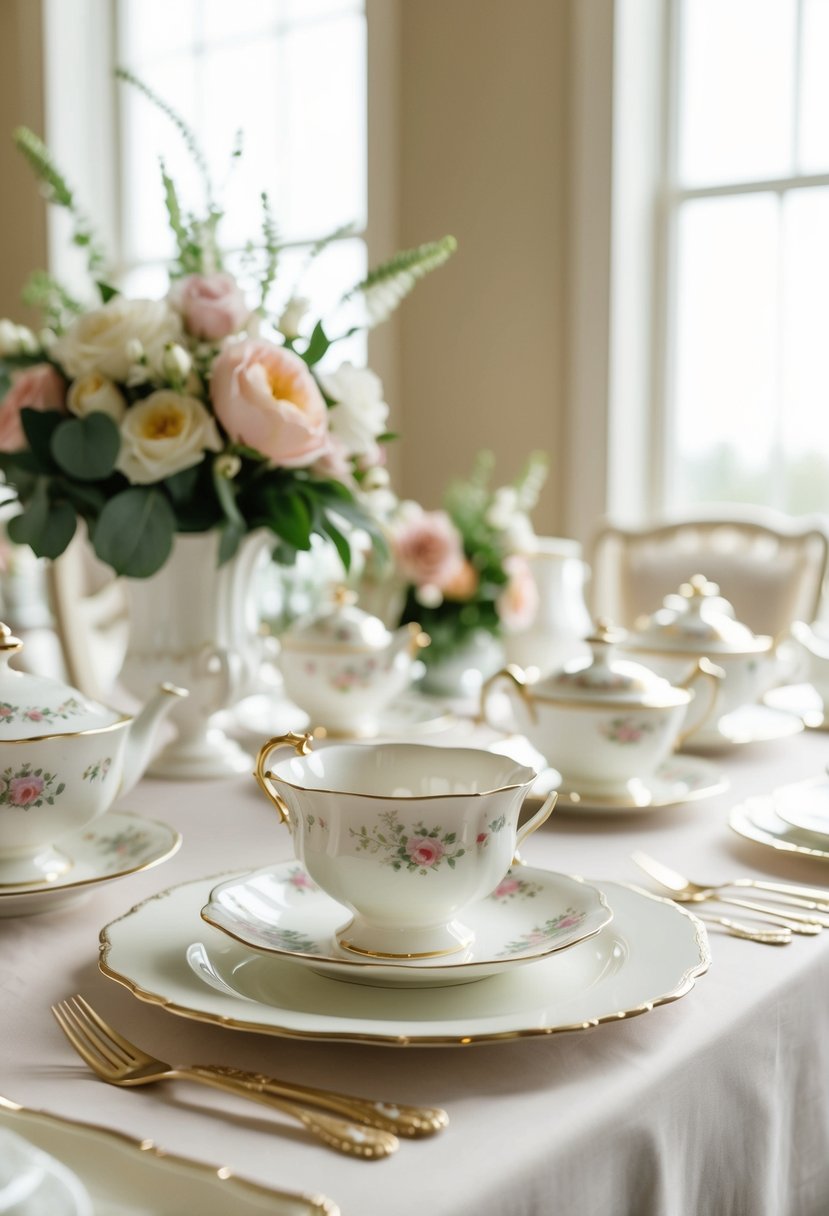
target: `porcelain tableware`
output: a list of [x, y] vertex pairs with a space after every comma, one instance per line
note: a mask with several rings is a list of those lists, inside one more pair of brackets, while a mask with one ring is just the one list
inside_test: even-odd
[[788, 640], [796, 647], [797, 656], [795, 672], [810, 684], [816, 692], [822, 708], [829, 707], [829, 638], [825, 631], [827, 626], [816, 623], [811, 625], [803, 621], [794, 621], [790, 627]]
[[201, 916], [209, 924], [265, 956], [288, 958], [330, 978], [381, 986], [443, 986], [470, 982], [496, 975], [513, 966], [533, 962], [570, 947], [600, 931], [613, 917], [601, 892], [580, 880], [523, 865], [512, 868], [491, 894], [466, 909], [463, 918], [475, 937], [465, 952], [445, 958], [402, 960], [396, 963], [344, 955], [336, 946], [335, 931], [343, 920], [344, 908], [320, 890], [298, 864], [289, 861], [220, 884], [213, 890]]
[[823, 700], [817, 690], [809, 682], [783, 685], [770, 691], [763, 696], [763, 705], [774, 710], [781, 711], [800, 719], [808, 730], [829, 731], [829, 715], [826, 711]]
[[756, 635], [744, 624], [735, 619], [732, 605], [720, 596], [718, 586], [701, 575], [695, 575], [675, 593], [667, 597], [660, 609], [638, 622], [623, 644], [625, 650], [640, 659], [669, 680], [676, 681], [688, 672], [690, 665], [704, 657], [722, 669], [724, 676], [719, 686], [716, 705], [710, 724], [695, 736], [694, 744], [717, 738], [721, 719], [734, 711], [757, 702], [762, 695], [782, 679], [787, 664], [778, 656], [778, 641], [767, 635]]
[[117, 797], [134, 787], [148, 765], [155, 729], [160, 720], [186, 691], [164, 684], [135, 719], [96, 702], [60, 682], [13, 669], [8, 661], [23, 648], [5, 624], [0, 626], [0, 887], [49, 882], [69, 869], [71, 863], [60, 847], [61, 839], [109, 810]]
[[[260, 750], [254, 776], [291, 831], [295, 854], [314, 882], [351, 914], [335, 935], [339, 946], [354, 953], [391, 959], [444, 955], [467, 949], [473, 936], [462, 920], [464, 909], [493, 890], [508, 870], [519, 844], [548, 818], [555, 804], [555, 792], [519, 830], [520, 809], [537, 773], [505, 757], [474, 749], [406, 744], [342, 744], [311, 751], [311, 736], [289, 734], [271, 739]], [[293, 748], [297, 755], [269, 766], [272, 754], [282, 747]]]
[[380, 619], [357, 607], [353, 593], [340, 588], [333, 603], [315, 615], [297, 622], [281, 636], [279, 662], [287, 695], [308, 714], [315, 727], [324, 727], [329, 733], [353, 736], [372, 736], [378, 732], [384, 711], [411, 685], [417, 654], [430, 640], [414, 622], [390, 632]]
[[779, 787], [773, 791], [772, 796], [775, 811], [782, 820], [791, 826], [820, 836], [829, 837], [829, 776], [825, 775]]
[[[687, 735], [700, 728], [712, 705], [718, 673], [704, 661], [697, 663], [683, 685], [674, 686], [641, 664], [616, 656], [615, 649], [625, 634], [600, 621], [586, 640], [591, 654], [572, 661], [551, 676], [531, 684], [517, 668], [505, 668], [484, 685], [481, 701], [481, 715], [487, 718], [489, 693], [497, 686], [507, 687], [517, 728], [561, 775], [563, 788], [570, 787], [585, 794], [627, 798], [634, 794], [633, 783], [647, 781]], [[708, 683], [709, 695], [695, 704], [696, 683]]]
[[729, 819], [729, 827], [736, 833], [744, 838], [782, 852], [802, 855], [819, 860], [829, 860], [829, 841], [824, 834], [817, 834], [794, 827], [781, 818], [776, 811], [773, 799], [769, 796], [751, 797], [732, 809]]
[[99, 966], [104, 974], [129, 989], [135, 996], [185, 1018], [245, 1030], [297, 1038], [398, 1046], [465, 1046], [589, 1029], [603, 1022], [615, 1024], [687, 995], [711, 963], [706, 930], [697, 918], [672, 902], [615, 882], [589, 879], [605, 896], [615, 916], [594, 938], [531, 965], [512, 968], [484, 983], [414, 991], [338, 983], [288, 961], [265, 958], [204, 925], [199, 913], [218, 877], [191, 882], [154, 896], [102, 930]]

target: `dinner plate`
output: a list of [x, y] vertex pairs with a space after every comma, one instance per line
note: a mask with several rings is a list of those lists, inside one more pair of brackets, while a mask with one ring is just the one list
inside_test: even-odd
[[779, 787], [773, 791], [772, 797], [774, 808], [780, 819], [792, 827], [824, 837], [824, 842], [829, 843], [829, 778], [825, 773], [816, 777]]
[[83, 827], [62, 838], [56, 847], [71, 861], [70, 867], [51, 882], [31, 883], [21, 886], [0, 886], [0, 917], [11, 917], [53, 911], [90, 896], [95, 885], [116, 880], [159, 864], [175, 854], [181, 846], [181, 835], [167, 824], [123, 811], [109, 811]]
[[789, 737], [805, 729], [803, 720], [792, 713], [763, 704], [744, 705], [720, 718], [715, 728], [695, 732], [689, 739], [686, 745], [687, 750], [719, 751], [754, 743], [768, 742]]
[[733, 808], [729, 820], [729, 827], [743, 837], [781, 851], [806, 855], [818, 859], [829, 859], [829, 839], [824, 835], [820, 835], [794, 827], [781, 818], [775, 808], [773, 796], [758, 796], [750, 798]]
[[315, 885], [303, 867], [292, 860], [226, 881], [215, 887], [200, 915], [207, 923], [264, 956], [290, 959], [322, 975], [361, 984], [407, 987], [456, 985], [487, 978], [513, 966], [533, 962], [595, 935], [613, 918], [604, 896], [597, 889], [580, 880], [546, 870], [520, 866], [509, 872], [490, 895], [466, 908], [458, 917], [474, 937], [470, 947], [453, 956], [387, 962], [346, 953], [334, 940], [334, 932], [350, 920], [350, 911]]
[[100, 931], [100, 970], [140, 998], [187, 1018], [250, 1031], [298, 1038], [395, 1045], [466, 1045], [581, 1030], [641, 1014], [686, 995], [709, 966], [710, 956], [705, 927], [692, 913], [669, 900], [616, 882], [590, 880], [605, 896], [615, 916], [609, 924], [591, 939], [525, 967], [518, 967], [475, 984], [414, 990], [342, 984], [284, 959], [265, 958], [204, 924], [199, 914], [218, 878], [212, 877], [178, 886], [145, 901]]
[[829, 731], [829, 716], [825, 713], [823, 700], [813, 685], [806, 683], [786, 685], [769, 691], [763, 698], [764, 704], [771, 708], [792, 714], [801, 719], [808, 729]]
[[227, 1167], [210, 1165], [173, 1155], [147, 1139], [138, 1141], [109, 1129], [25, 1108], [0, 1096], [0, 1128], [9, 1129], [60, 1162], [78, 1177], [90, 1195], [94, 1213], [109, 1216], [145, 1216], [149, 1213], [196, 1213], [200, 1216], [259, 1216], [340, 1216], [337, 1204], [321, 1195], [293, 1193], [260, 1185], [235, 1176]]

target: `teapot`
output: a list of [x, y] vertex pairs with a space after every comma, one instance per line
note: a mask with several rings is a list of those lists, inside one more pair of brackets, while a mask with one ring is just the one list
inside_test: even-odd
[[309, 715], [314, 725], [336, 735], [368, 737], [377, 734], [381, 713], [412, 683], [418, 651], [429, 643], [429, 637], [413, 622], [390, 631], [379, 618], [356, 606], [356, 594], [344, 588], [337, 588], [332, 602], [317, 614], [298, 621], [280, 637], [279, 664], [287, 696]]
[[732, 605], [720, 595], [716, 584], [697, 574], [681, 586], [676, 594], [666, 597], [661, 608], [650, 616], [638, 620], [623, 647], [626, 651], [646, 661], [655, 671], [671, 680], [679, 678], [697, 660], [706, 657], [722, 669], [725, 675], [719, 686], [717, 702], [711, 724], [695, 741], [700, 744], [720, 742], [727, 737], [718, 726], [724, 716], [744, 706], [753, 704], [784, 677], [785, 663], [778, 653], [778, 642], [769, 635], [755, 635], [748, 626], [736, 620]]
[[[639, 663], [616, 657], [616, 648], [625, 641], [625, 632], [600, 619], [586, 640], [589, 655], [572, 660], [547, 677], [532, 684], [517, 667], [508, 667], [489, 680], [482, 691], [481, 716], [487, 721], [489, 695], [496, 683], [505, 681], [517, 728], [561, 775], [563, 782], [581, 795], [626, 796], [634, 783], [648, 782], [660, 764], [692, 734], [703, 726], [713, 709], [721, 672], [705, 659], [696, 664], [683, 682], [675, 685]], [[708, 683], [709, 695], [696, 700], [696, 683]]]
[[92, 700], [70, 686], [50, 678], [13, 669], [9, 662], [24, 646], [5, 624], [0, 624], [0, 884], [7, 886], [46, 884], [71, 868], [71, 861], [60, 851], [60, 839], [109, 810], [115, 800], [138, 782], [148, 764], [156, 725], [186, 691], [164, 684], [135, 718]]

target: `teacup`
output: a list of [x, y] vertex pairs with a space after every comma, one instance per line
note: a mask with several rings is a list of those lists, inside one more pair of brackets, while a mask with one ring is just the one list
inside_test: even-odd
[[[286, 734], [269, 740], [260, 750], [254, 776], [291, 831], [296, 856], [319, 887], [354, 914], [336, 933], [338, 946], [357, 954], [386, 958], [425, 958], [458, 952], [471, 944], [472, 935], [460, 919], [465, 908], [492, 892], [509, 869], [519, 844], [548, 818], [557, 800], [554, 792], [519, 830], [520, 807], [538, 774], [508, 758], [479, 750], [411, 744], [364, 745], [344, 743], [311, 752], [311, 735]], [[293, 747], [297, 754], [268, 767], [272, 753], [283, 746]]]
[[794, 682], [799, 679], [812, 684], [823, 704], [824, 710], [829, 706], [829, 635], [825, 626], [818, 623], [810, 625], [803, 621], [795, 621], [790, 625], [789, 636], [796, 649], [795, 665], [790, 677]]

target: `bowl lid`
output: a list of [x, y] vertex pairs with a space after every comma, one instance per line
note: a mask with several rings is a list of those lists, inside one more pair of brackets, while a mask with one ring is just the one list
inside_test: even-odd
[[719, 595], [719, 586], [698, 573], [663, 601], [663, 606], [650, 616], [640, 619], [635, 626], [632, 643], [637, 649], [646, 647], [700, 655], [759, 652], [771, 648], [772, 638], [754, 634], [750, 628], [736, 619], [732, 604]]
[[641, 663], [615, 656], [615, 647], [626, 639], [626, 632], [598, 619], [593, 631], [585, 640], [590, 648], [590, 655], [569, 661], [565, 666], [532, 686], [532, 695], [540, 700], [605, 702], [609, 705], [668, 707], [687, 703], [691, 696], [687, 689], [676, 687]]
[[334, 592], [333, 602], [314, 614], [301, 618], [281, 635], [280, 643], [287, 650], [313, 651], [319, 653], [345, 653], [386, 650], [393, 637], [381, 619], [357, 607], [355, 592], [339, 586]]
[[61, 734], [71, 734], [112, 725], [121, 720], [124, 715], [89, 698], [69, 685], [51, 678], [14, 669], [10, 665], [10, 660], [23, 649], [23, 644], [5, 624], [0, 623], [0, 741], [30, 739]]

